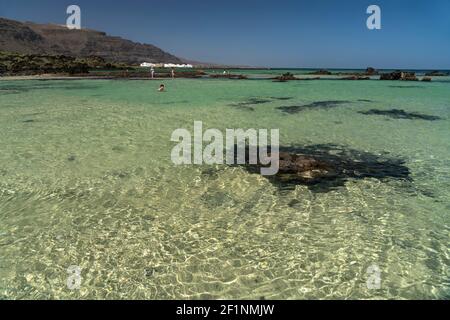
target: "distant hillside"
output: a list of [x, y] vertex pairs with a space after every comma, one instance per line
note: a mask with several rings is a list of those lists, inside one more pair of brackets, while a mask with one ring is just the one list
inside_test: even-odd
[[23, 54], [62, 55], [84, 58], [94, 56], [100, 57], [109, 62], [119, 63], [136, 64], [144, 61], [149, 62], [182, 63], [182, 60], [164, 51], [153, 45], [137, 43], [118, 37], [108, 36], [106, 33], [87, 29], [79, 30], [69, 30], [67, 27], [50, 24], [36, 24], [28, 22], [24, 23], [8, 19], [0, 18], [0, 51], [15, 52]]

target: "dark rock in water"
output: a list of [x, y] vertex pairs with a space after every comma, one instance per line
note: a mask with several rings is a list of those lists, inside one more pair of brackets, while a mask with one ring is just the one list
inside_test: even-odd
[[341, 78], [340, 80], [370, 80], [370, 77], [365, 77], [357, 75], [351, 75], [353, 76], [349, 76]]
[[[275, 185], [282, 189], [289, 189], [299, 185], [303, 185], [308, 186], [313, 192], [326, 192], [330, 191], [334, 188], [344, 185], [347, 180], [352, 179], [357, 179], [374, 178], [383, 181], [387, 179], [398, 179], [407, 181], [411, 181], [409, 168], [405, 166], [403, 159], [391, 158], [362, 151], [346, 148], [342, 146], [330, 144], [319, 144], [319, 145], [285, 147], [280, 147], [279, 158], [279, 172], [273, 176], [266, 176], [267, 179]], [[249, 164], [248, 157], [248, 147], [246, 147], [246, 151], [247, 160], [244, 167], [248, 172], [260, 174], [260, 169], [265, 166], [259, 164], [253, 165]]]
[[273, 78], [273, 80], [277, 80], [281, 82], [287, 81], [290, 80], [299, 80], [299, 79], [295, 77], [292, 73], [288, 72], [286, 73], [285, 73], [280, 76]]
[[206, 192], [201, 196], [202, 203], [203, 202], [208, 208], [213, 209], [222, 206], [226, 206], [230, 207], [234, 205], [235, 203], [234, 199], [228, 194], [223, 192], [217, 191], [212, 191], [210, 190]]
[[294, 99], [291, 97], [269, 97], [274, 100], [279, 100], [284, 101]]
[[329, 71], [324, 69], [320, 69], [322, 70], [315, 71], [308, 74], [315, 75], [332, 75], [332, 72]]
[[403, 119], [414, 120], [416, 119], [432, 121], [441, 120], [441, 118], [437, 116], [429, 115], [413, 112], [407, 112], [401, 109], [382, 110], [372, 109], [368, 111], [359, 111], [359, 113], [367, 115], [381, 115], [390, 117], [396, 119]]
[[290, 207], [294, 207], [300, 203], [300, 201], [296, 199], [292, 199], [294, 200], [289, 201], [288, 206]]
[[410, 85], [392, 85], [388, 87], [394, 88], [405, 89], [424, 89], [426, 88], [422, 86]]
[[418, 81], [418, 80], [414, 72], [404, 72], [403, 71], [401, 80], [412, 81]]
[[149, 267], [144, 269], [144, 273], [145, 277], [153, 277], [157, 275], [158, 273], [162, 272], [162, 267]]
[[319, 80], [322, 78], [318, 77], [309, 77], [305, 78], [299, 78], [298, 80], [306, 81], [311, 80]]
[[233, 74], [227, 73], [225, 74], [209, 74], [210, 78], [222, 78], [231, 79], [244, 80], [249, 78], [245, 75], [239, 74]]
[[290, 114], [293, 114], [310, 109], [327, 109], [336, 107], [340, 105], [345, 104], [351, 103], [351, 101], [341, 100], [330, 100], [328, 101], [318, 101], [308, 104], [304, 105], [284, 106], [278, 107], [277, 109]]
[[121, 152], [125, 151], [126, 148], [122, 146], [114, 146], [110, 149], [113, 151], [117, 152]]
[[242, 108], [247, 110], [254, 111], [254, 108], [251, 106], [254, 105], [264, 104], [267, 103], [272, 102], [272, 100], [259, 98], [251, 98], [247, 100], [242, 102], [230, 104], [230, 106]]
[[371, 67], [368, 67], [365, 72], [366, 75], [377, 75], [378, 73], [379, 72], [375, 69]]
[[396, 72], [381, 74], [380, 79], [381, 80], [400, 80], [401, 78], [401, 72], [399, 71], [394, 71]]
[[263, 104], [267, 103], [272, 102], [275, 100], [286, 101], [294, 98], [290, 97], [271, 97], [269, 98], [250, 98], [244, 101], [236, 103], [231, 104], [228, 106], [238, 107], [243, 108], [247, 110], [254, 111], [255, 109], [251, 106], [256, 105]]
[[381, 74], [380, 79], [381, 80], [395, 80], [414, 81], [418, 81], [418, 80], [414, 72], [395, 71], [390, 73]]
[[267, 103], [271, 102], [272, 101], [268, 99], [256, 98], [251, 98], [244, 102], [238, 104], [241, 105], [255, 105]]

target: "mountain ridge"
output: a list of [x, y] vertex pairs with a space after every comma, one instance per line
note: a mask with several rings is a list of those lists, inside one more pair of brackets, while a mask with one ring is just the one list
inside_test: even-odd
[[117, 36], [111, 36], [104, 32], [90, 29], [71, 30], [63, 26], [55, 24], [39, 24], [31, 22], [21, 22], [0, 17], [0, 51], [13, 52], [24, 54], [33, 54], [64, 55], [82, 58], [94, 56], [100, 57], [109, 62], [116, 63], [138, 64], [142, 62], [169, 63], [182, 63], [183, 60], [153, 45], [134, 42]]

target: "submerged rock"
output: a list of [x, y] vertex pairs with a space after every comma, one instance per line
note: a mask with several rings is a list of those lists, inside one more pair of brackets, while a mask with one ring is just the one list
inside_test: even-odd
[[284, 82], [284, 81], [295, 80], [300, 80], [291, 73], [289, 72], [286, 73], [285, 73], [280, 76], [273, 78], [273, 80]]
[[267, 98], [253, 97], [241, 102], [235, 103], [230, 104], [229, 106], [241, 108], [247, 110], [253, 111], [255, 110], [252, 106], [257, 105], [269, 103], [277, 100], [282, 101], [284, 101], [292, 99], [292, 97], [271, 97]]
[[340, 105], [345, 104], [351, 103], [351, 101], [343, 100], [329, 100], [325, 101], [318, 101], [311, 103], [303, 105], [283, 106], [276, 108], [286, 113], [293, 114], [310, 109], [327, 109], [336, 107]]
[[274, 100], [279, 100], [284, 101], [293, 99], [293, 97], [269, 97]]
[[340, 80], [370, 80], [370, 77], [366, 76], [352, 75], [353, 76], [349, 76], [341, 78]]
[[237, 107], [246, 110], [250, 111], [254, 111], [255, 110], [253, 106], [256, 105], [268, 103], [273, 101], [271, 99], [261, 98], [250, 98], [246, 100], [241, 102], [231, 104], [228, 106]]
[[320, 70], [315, 71], [308, 74], [315, 75], [332, 75], [332, 72], [329, 71], [324, 69], [320, 69]]
[[381, 74], [380, 79], [381, 80], [395, 80], [414, 81], [418, 81], [418, 80], [414, 72], [394, 71], [395, 72]]
[[233, 74], [227, 73], [225, 74], [210, 74], [209, 77], [212, 78], [218, 78], [235, 79], [241, 80], [245, 79], [249, 79], [248, 78], [246, 75], [238, 74]]
[[[280, 147], [279, 158], [279, 170], [277, 174], [273, 176], [265, 176], [268, 180], [281, 189], [289, 189], [299, 185], [304, 185], [309, 187], [312, 191], [319, 192], [326, 192], [330, 191], [334, 188], [344, 185], [347, 180], [352, 179], [357, 179], [374, 178], [383, 181], [389, 179], [398, 179], [407, 181], [411, 181], [409, 168], [405, 166], [404, 160], [400, 159], [387, 157], [363, 151], [360, 151], [333, 144], [318, 144], [320, 145]], [[247, 160], [244, 166], [247, 171], [251, 173], [260, 173], [260, 169], [265, 166], [260, 164], [252, 165], [248, 163], [248, 146], [246, 149]]]
[[373, 100], [367, 99], [359, 99], [356, 101], [363, 102], [369, 102], [367, 103], [373, 102]]
[[378, 71], [372, 67], [368, 67], [365, 72], [366, 75], [377, 75], [378, 73]]
[[405, 89], [424, 89], [426, 88], [422, 86], [412, 85], [392, 85], [388, 87], [394, 88]]
[[432, 115], [428, 115], [415, 112], [407, 112], [401, 109], [380, 110], [376, 109], [372, 109], [368, 111], [359, 111], [358, 113], [366, 115], [378, 115], [387, 116], [396, 119], [401, 119], [416, 120], [416, 119], [432, 121], [441, 120], [441, 118], [437, 116]]

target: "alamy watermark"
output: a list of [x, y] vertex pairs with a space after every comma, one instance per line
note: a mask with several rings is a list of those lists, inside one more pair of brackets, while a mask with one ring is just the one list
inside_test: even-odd
[[369, 290], [377, 290], [381, 288], [381, 271], [378, 265], [374, 264], [373, 264], [368, 267], [366, 271], [367, 277], [366, 285]]
[[67, 287], [70, 290], [79, 290], [81, 286], [82, 277], [81, 276], [81, 269], [79, 266], [73, 265], [69, 267], [68, 266], [67, 272], [69, 276], [68, 276], [66, 281]]
[[[365, 12], [370, 15], [366, 21], [366, 25], [369, 30], [381, 30], [381, 8], [377, 5], [370, 5]], [[81, 8], [77, 5], [71, 5], [66, 8], [66, 13], [70, 15], [66, 21], [66, 25], [68, 29], [77, 29], [77, 30], [81, 29]]]
[[[223, 133], [217, 129], [208, 129], [203, 133], [203, 123], [200, 121], [194, 121], [194, 132], [193, 137], [187, 129], [181, 128], [174, 130], [171, 136], [171, 141], [176, 142], [180, 142], [172, 149], [171, 156], [172, 162], [177, 165], [202, 164], [240, 164], [261, 165], [260, 171], [263, 176], [275, 175], [279, 169], [279, 129], [270, 129], [270, 148], [268, 138], [269, 134], [269, 130], [265, 129], [225, 129], [225, 139]], [[208, 143], [204, 148], [204, 142]]]
[[71, 5], [67, 7], [66, 13], [70, 15], [67, 19], [66, 21], [66, 25], [68, 29], [77, 29], [77, 30], [81, 29], [81, 10], [79, 6], [77, 5]]
[[380, 30], [381, 28], [381, 8], [377, 5], [370, 5], [367, 9], [366, 13], [371, 15], [367, 18], [366, 24], [368, 29], [371, 30]]

